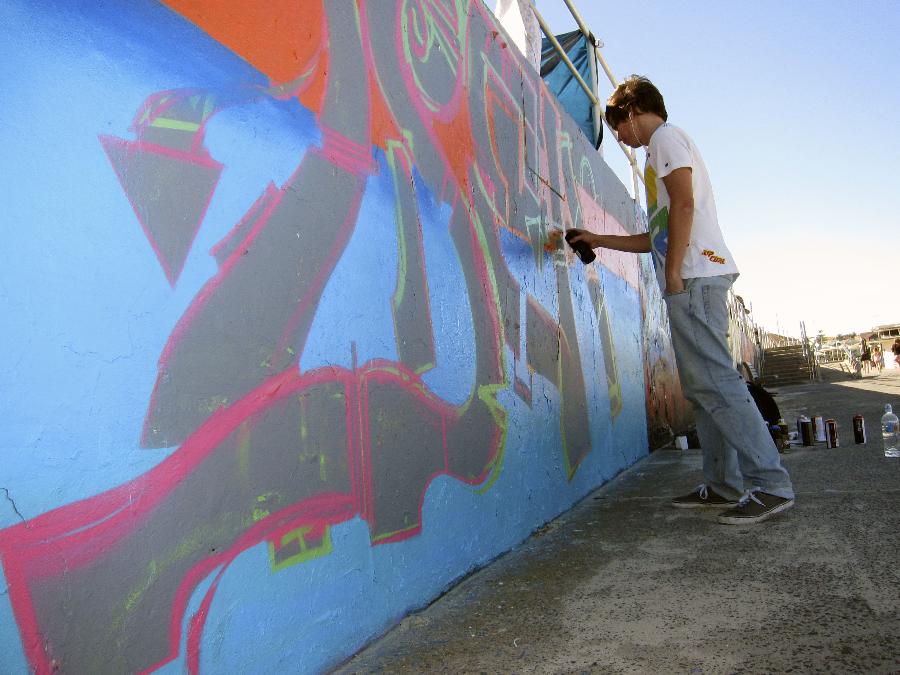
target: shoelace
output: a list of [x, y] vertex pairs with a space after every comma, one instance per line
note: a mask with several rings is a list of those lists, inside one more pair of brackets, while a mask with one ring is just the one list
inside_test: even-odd
[[745, 506], [751, 501], [755, 502], [761, 506], [765, 506], [762, 501], [755, 496], [757, 492], [761, 492], [761, 488], [754, 488], [749, 490], [742, 496], [738, 502], [737, 507], [740, 508]]
[[708, 488], [706, 484], [701, 484], [694, 489], [699, 495], [701, 500], [707, 500], [708, 496]]

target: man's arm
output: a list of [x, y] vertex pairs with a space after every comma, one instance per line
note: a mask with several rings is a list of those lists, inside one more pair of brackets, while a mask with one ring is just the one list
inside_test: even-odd
[[637, 253], [651, 252], [651, 245], [649, 232], [635, 235], [603, 235], [573, 228], [570, 232], [577, 232], [577, 234], [571, 237], [570, 241], [573, 245], [579, 241], [586, 241], [593, 248], [606, 248], [621, 251]]
[[692, 185], [692, 170], [688, 167], [681, 167], [673, 171], [662, 179], [670, 199], [668, 223], [668, 247], [666, 255], [665, 276], [667, 293], [676, 293], [684, 290], [684, 283], [680, 273], [690, 240], [694, 210], [694, 203]]

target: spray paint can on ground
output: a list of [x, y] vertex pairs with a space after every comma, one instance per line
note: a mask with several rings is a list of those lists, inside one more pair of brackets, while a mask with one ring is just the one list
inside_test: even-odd
[[814, 432], [815, 441], [820, 442], [825, 442], [826, 440], [824, 418], [820, 415], [815, 415], [812, 420]]
[[867, 440], [864, 417], [858, 414], [853, 417], [853, 422], [854, 440], [857, 445], [862, 444], [866, 444]]
[[807, 447], [815, 445], [814, 437], [813, 424], [808, 417], [802, 416], [800, 419], [800, 434], [802, 445]]
[[835, 448], [839, 447], [838, 426], [834, 419], [829, 419], [825, 421], [826, 439], [826, 446], [829, 448]]
[[777, 449], [781, 452], [783, 448], [782, 447], [782, 441], [781, 428], [776, 424], [769, 426], [769, 431], [772, 439]]
[[778, 425], [780, 432], [781, 441], [780, 445], [780, 449], [789, 449], [790, 445], [789, 438], [789, 432], [788, 427], [786, 423], [782, 417], [778, 421]]

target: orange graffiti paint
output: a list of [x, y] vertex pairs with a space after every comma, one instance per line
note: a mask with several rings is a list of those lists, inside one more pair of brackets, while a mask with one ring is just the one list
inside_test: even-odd
[[212, 0], [162, 0], [165, 5], [196, 25], [270, 78], [274, 86], [287, 86], [291, 93], [299, 94], [304, 105], [316, 111], [321, 107], [324, 89], [324, 76], [327, 72], [327, 38], [326, 15], [321, 0], [271, 0], [265, 3]]

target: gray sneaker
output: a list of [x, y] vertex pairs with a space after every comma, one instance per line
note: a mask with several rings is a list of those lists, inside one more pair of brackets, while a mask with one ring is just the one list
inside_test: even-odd
[[687, 509], [716, 508], [720, 509], [733, 507], [737, 505], [738, 501], [724, 498], [704, 484], [700, 484], [692, 493], [674, 498], [671, 503], [674, 508]]
[[794, 505], [794, 500], [773, 495], [755, 489], [748, 492], [735, 507], [726, 511], [718, 516], [718, 522], [725, 524], [740, 525], [759, 523], [775, 515], [788, 509]]

